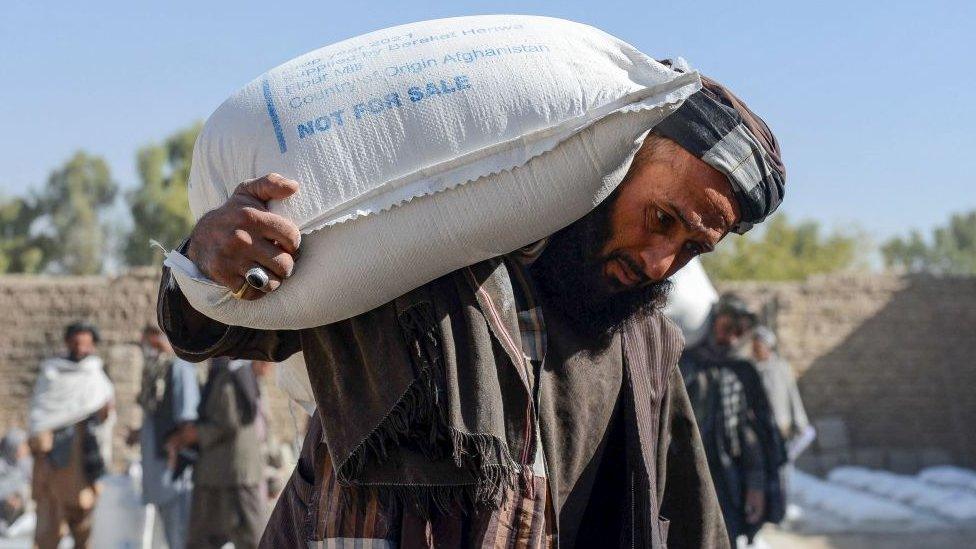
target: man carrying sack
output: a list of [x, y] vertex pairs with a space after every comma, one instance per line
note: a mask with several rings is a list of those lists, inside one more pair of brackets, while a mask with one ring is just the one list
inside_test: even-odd
[[[704, 87], [649, 133], [618, 189], [585, 217], [532, 246], [455, 271], [360, 316], [312, 329], [268, 331], [223, 325], [192, 309], [167, 268], [160, 287], [159, 318], [179, 355], [195, 362], [219, 355], [277, 361], [303, 351], [317, 407], [298, 466], [281, 497], [262, 540], [262, 547], [351, 546], [368, 542], [383, 547], [561, 546], [728, 547], [728, 539], [689, 401], [676, 365], [684, 343], [679, 330], [660, 313], [668, 278], [694, 256], [710, 251], [726, 234], [765, 220], [782, 201], [785, 174], [776, 140], [764, 122], [720, 84], [704, 78]], [[205, 276], [231, 289], [239, 299], [256, 300], [288, 283], [299, 249], [300, 231], [291, 221], [267, 211], [267, 201], [289, 197], [301, 184], [273, 174], [242, 183], [226, 203], [201, 218], [181, 250]]]

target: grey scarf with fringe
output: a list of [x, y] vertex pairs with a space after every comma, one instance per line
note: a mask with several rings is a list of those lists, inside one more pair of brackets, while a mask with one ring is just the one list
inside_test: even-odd
[[505, 489], [531, 490], [530, 476], [536, 441], [529, 377], [530, 371], [521, 351], [513, 290], [503, 260], [491, 260], [457, 271], [370, 312], [311, 332], [316, 342], [302, 342], [309, 362], [323, 365], [308, 370], [323, 424], [325, 439], [340, 483], [384, 489], [403, 502], [416, 504], [420, 509], [446, 509], [457, 502], [486, 506], [497, 506]]

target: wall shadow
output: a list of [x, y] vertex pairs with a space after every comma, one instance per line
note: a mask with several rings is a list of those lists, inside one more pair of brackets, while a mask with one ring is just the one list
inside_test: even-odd
[[799, 378], [800, 389], [811, 418], [822, 422], [824, 428], [813, 453], [820, 460], [817, 469], [828, 469], [831, 464], [854, 463], [911, 473], [922, 467], [947, 462], [976, 468], [976, 284], [976, 278], [911, 276], [903, 279], [904, 286], [893, 293], [879, 311], [864, 320], [838, 344], [816, 358]]

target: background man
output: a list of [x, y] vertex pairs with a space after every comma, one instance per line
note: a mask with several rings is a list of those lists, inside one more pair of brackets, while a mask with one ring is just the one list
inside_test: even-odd
[[[295, 474], [281, 497], [263, 541], [268, 548], [341, 541], [454, 546], [526, 544], [661, 546], [717, 547], [727, 541], [692, 415], [676, 364], [681, 346], [681, 333], [658, 312], [669, 276], [697, 254], [711, 250], [727, 233], [764, 220], [782, 200], [784, 175], [776, 142], [767, 126], [726, 89], [705, 78], [705, 87], [649, 134], [616, 192], [585, 217], [536, 245], [453, 272], [372, 311], [346, 321], [305, 330], [269, 332], [221, 325], [193, 310], [165, 271], [158, 304], [161, 323], [181, 355], [194, 360], [223, 355], [278, 361], [303, 350], [318, 410]], [[298, 183], [273, 174], [241, 184], [228, 202], [200, 219], [182, 250], [207, 276], [250, 300], [275, 290], [292, 271], [300, 235], [293, 223], [267, 211], [267, 200], [284, 198], [298, 191]], [[273, 276], [266, 288], [246, 288], [243, 274], [258, 264]], [[309, 513], [308, 493], [322, 494]]]
[[193, 475], [194, 487], [189, 528], [188, 548], [219, 548], [229, 541], [238, 549], [256, 548], [267, 518], [267, 503], [261, 486], [264, 481], [263, 458], [258, 427], [260, 388], [250, 361], [218, 358], [211, 361], [210, 371], [202, 393], [198, 420], [179, 432], [170, 442], [175, 450], [196, 446], [199, 452]]
[[771, 427], [773, 423], [760, 381], [753, 365], [737, 357], [738, 346], [755, 324], [755, 317], [738, 297], [727, 293], [716, 303], [710, 322], [710, 331], [700, 343], [686, 350], [681, 358], [681, 369], [698, 424], [710, 470], [733, 547], [739, 535], [746, 535], [751, 539], [764, 521], [778, 522], [783, 506], [777, 475], [782, 461], [782, 442]]
[[104, 371], [102, 361], [95, 353], [99, 337], [97, 328], [90, 323], [76, 322], [65, 329], [64, 341], [68, 351], [67, 356], [48, 359], [42, 362], [39, 376], [34, 388], [29, 415], [31, 437], [30, 444], [34, 457], [34, 465], [32, 493], [37, 505], [37, 528], [35, 534], [35, 544], [42, 549], [56, 549], [63, 534], [62, 528], [66, 524], [77, 548], [89, 548], [93, 513], [99, 490], [96, 480], [103, 475], [110, 460], [110, 435], [113, 387]]
[[787, 446], [789, 458], [792, 462], [810, 443], [815, 436], [815, 432], [807, 416], [792, 368], [777, 352], [777, 339], [773, 331], [763, 325], [754, 330], [752, 341], [752, 356], [763, 383], [775, 421]]
[[187, 457], [170, 456], [166, 443], [169, 438], [197, 419], [197, 409], [200, 403], [200, 391], [196, 366], [175, 356], [166, 336], [157, 326], [149, 325], [143, 329], [142, 342], [144, 362], [140, 391], [137, 400], [144, 413], [142, 427], [130, 435], [130, 440], [139, 440], [141, 448], [143, 501], [156, 507], [162, 522], [166, 540], [170, 549], [182, 549], [186, 544], [192, 488], [192, 467], [183, 466]]

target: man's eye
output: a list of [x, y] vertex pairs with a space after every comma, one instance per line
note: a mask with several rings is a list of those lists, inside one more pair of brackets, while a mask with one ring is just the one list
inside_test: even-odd
[[703, 254], [705, 252], [704, 247], [699, 244], [695, 242], [687, 242], [685, 245], [685, 249], [690, 256], [693, 257]]
[[660, 224], [665, 227], [669, 226], [673, 222], [673, 217], [663, 211], [658, 209], [655, 212], [657, 219]]

